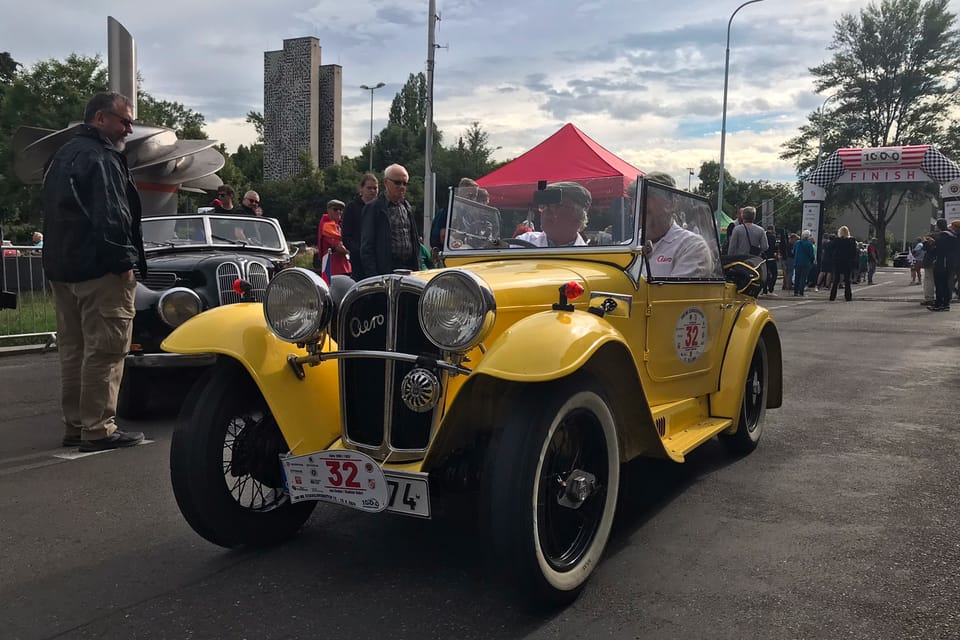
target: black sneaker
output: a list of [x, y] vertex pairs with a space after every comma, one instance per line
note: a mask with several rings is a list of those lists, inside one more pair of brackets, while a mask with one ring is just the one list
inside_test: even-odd
[[82, 440], [81, 436], [77, 435], [75, 436], [65, 435], [62, 440], [62, 447], [77, 447], [82, 444]]
[[95, 440], [85, 441], [79, 445], [79, 452], [94, 452], [134, 446], [140, 443], [144, 438], [144, 434], [140, 432], [125, 432], [117, 429], [114, 433], [107, 437]]

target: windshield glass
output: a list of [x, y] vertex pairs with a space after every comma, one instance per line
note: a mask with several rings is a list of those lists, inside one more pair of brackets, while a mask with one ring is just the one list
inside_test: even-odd
[[651, 181], [642, 181], [644, 197], [642, 205], [642, 231], [643, 245], [647, 247], [642, 275], [653, 280], [699, 279], [706, 278], [712, 279], [723, 278], [721, 263], [719, 256], [719, 240], [713, 215], [707, 202], [688, 193], [667, 187]]
[[142, 226], [145, 250], [184, 246], [248, 246], [276, 250], [285, 250], [285, 244], [272, 220], [241, 216], [184, 216], [143, 219]]
[[536, 184], [498, 186], [487, 189], [475, 186], [458, 187], [451, 198], [445, 247], [450, 252], [496, 248], [592, 248], [603, 247], [623, 250], [634, 243], [633, 200], [627, 197], [627, 184], [621, 175], [612, 178], [584, 179], [548, 183], [540, 190]]

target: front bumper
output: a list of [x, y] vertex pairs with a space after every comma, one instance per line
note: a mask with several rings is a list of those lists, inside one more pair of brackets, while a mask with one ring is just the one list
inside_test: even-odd
[[186, 354], [164, 353], [140, 353], [136, 354], [128, 354], [125, 358], [125, 366], [141, 368], [184, 368], [203, 367], [213, 365], [216, 361], [216, 354]]

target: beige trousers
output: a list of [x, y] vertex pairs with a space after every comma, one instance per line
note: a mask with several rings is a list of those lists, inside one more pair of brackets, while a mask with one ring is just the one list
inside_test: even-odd
[[76, 283], [51, 282], [56, 310], [57, 339], [61, 368], [61, 403], [66, 436], [81, 436], [83, 440], [93, 440], [110, 436], [116, 429], [116, 409], [125, 356], [130, 349], [136, 281], [126, 282], [117, 274], [108, 274], [97, 279]]

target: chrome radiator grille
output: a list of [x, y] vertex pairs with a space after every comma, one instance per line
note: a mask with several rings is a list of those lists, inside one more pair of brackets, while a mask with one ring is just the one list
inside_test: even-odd
[[241, 297], [233, 289], [234, 282], [238, 279], [243, 279], [250, 283], [252, 288], [248, 301], [263, 302], [265, 290], [269, 280], [269, 273], [265, 266], [257, 262], [224, 262], [217, 266], [216, 276], [219, 300], [221, 305], [236, 303], [241, 301]]
[[[414, 459], [421, 456], [430, 440], [442, 402], [430, 412], [418, 413], [408, 408], [401, 398], [400, 387], [404, 376], [418, 365], [382, 358], [346, 358], [340, 360], [341, 405], [344, 437], [347, 443], [379, 459], [390, 455], [392, 460]], [[344, 300], [338, 316], [338, 346], [340, 351], [384, 351], [426, 356], [434, 360], [441, 357], [441, 353], [425, 336], [419, 325], [418, 306], [423, 286], [421, 281], [391, 275], [357, 285]]]

